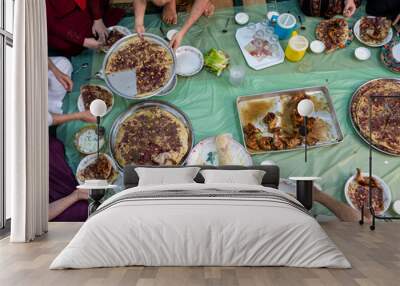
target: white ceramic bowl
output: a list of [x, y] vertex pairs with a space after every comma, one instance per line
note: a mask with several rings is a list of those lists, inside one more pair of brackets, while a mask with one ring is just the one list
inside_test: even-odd
[[371, 56], [371, 51], [367, 48], [363, 47], [359, 47], [355, 49], [354, 54], [357, 59], [361, 61], [363, 61], [368, 60]]
[[400, 214], [400, 200], [396, 200], [393, 204], [393, 209], [399, 216]]
[[243, 12], [240, 12], [235, 15], [235, 19], [236, 23], [240, 25], [244, 25], [248, 23], [249, 19], [249, 15], [248, 14]]
[[172, 29], [168, 31], [166, 35], [167, 39], [170, 41], [171, 41], [173, 37], [178, 31], [179, 30], [173, 29]]
[[275, 11], [269, 11], [267, 14], [267, 18], [270, 22], [271, 21], [273, 16], [275, 16], [279, 17], [280, 13], [279, 15], [279, 12]]
[[85, 183], [85, 184], [95, 186], [107, 186], [109, 185], [107, 181], [108, 180], [103, 180], [94, 179], [90, 180], [86, 180]]
[[315, 41], [312, 41], [310, 45], [310, 49], [313, 53], [318, 54], [319, 54], [325, 51], [325, 44], [321, 41], [317, 40], [313, 40]]

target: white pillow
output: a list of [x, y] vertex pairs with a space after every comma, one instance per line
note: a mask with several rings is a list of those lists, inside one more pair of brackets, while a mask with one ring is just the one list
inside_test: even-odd
[[153, 168], [139, 167], [134, 169], [139, 177], [138, 186], [161, 185], [172, 184], [176, 184], [195, 183], [194, 180], [200, 169], [201, 168], [195, 167], [169, 168]]
[[203, 170], [199, 173], [201, 173], [205, 180], [205, 184], [216, 183], [233, 183], [238, 184], [257, 185], [261, 185], [263, 177], [264, 177], [266, 171], [258, 170], [215, 170], [209, 169], [211, 170]]

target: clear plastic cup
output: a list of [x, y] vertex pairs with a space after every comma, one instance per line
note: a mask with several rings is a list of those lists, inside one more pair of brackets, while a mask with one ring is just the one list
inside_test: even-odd
[[229, 81], [232, 85], [237, 86], [241, 85], [244, 81], [245, 77], [245, 68], [241, 65], [232, 65], [229, 70]]
[[265, 29], [266, 36], [270, 36], [274, 34], [274, 30], [271, 26], [267, 26]]
[[248, 29], [251, 31], [255, 31], [256, 29], [256, 23], [252, 22], [249, 22], [247, 26], [247, 30]]

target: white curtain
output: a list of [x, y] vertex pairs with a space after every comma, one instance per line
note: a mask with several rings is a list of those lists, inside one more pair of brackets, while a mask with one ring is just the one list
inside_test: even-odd
[[11, 199], [12, 203], [11, 216], [11, 233], [10, 242], [27, 242], [32, 240], [46, 232], [48, 227], [48, 137], [47, 114], [47, 34], [45, 0], [16, 0], [15, 5], [14, 41], [13, 54], [14, 58], [13, 83], [13, 93], [6, 97], [6, 187], [10, 189], [12, 194]]

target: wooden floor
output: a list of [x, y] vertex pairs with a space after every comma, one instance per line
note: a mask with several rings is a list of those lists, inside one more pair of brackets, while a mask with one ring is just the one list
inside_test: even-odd
[[362, 226], [352, 223], [342, 223], [334, 221], [322, 223], [324, 229], [352, 263], [353, 268], [348, 270], [326, 269], [308, 269], [277, 267], [136, 267], [78, 270], [48, 270], [49, 264], [68, 242], [80, 227], [81, 223], [51, 223], [49, 233], [43, 237], [29, 244], [10, 244], [7, 238], [0, 241], [0, 286], [7, 286], [25, 285], [29, 286], [42, 285], [68, 286], [107, 285], [165, 286], [198, 285], [254, 286], [271, 285], [275, 286], [284, 285], [344, 285], [348, 286], [355, 285], [367, 286], [374, 285], [391, 286], [400, 285], [400, 223], [380, 223], [375, 232], [370, 232], [367, 226]]

